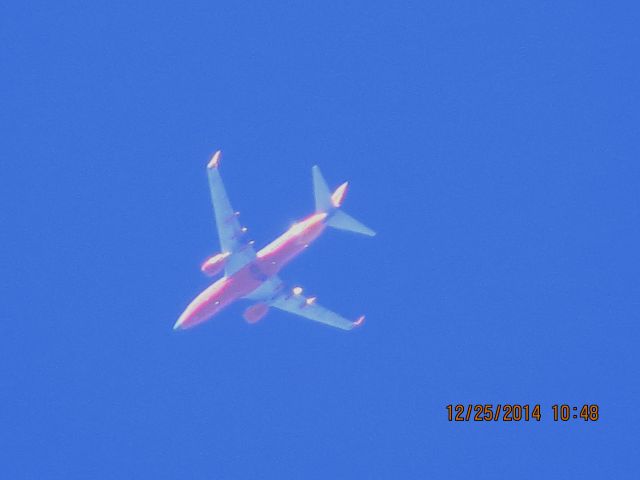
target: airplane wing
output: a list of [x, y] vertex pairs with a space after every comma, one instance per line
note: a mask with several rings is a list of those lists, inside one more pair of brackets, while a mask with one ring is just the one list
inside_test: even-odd
[[304, 297], [301, 293], [297, 294], [282, 294], [277, 297], [269, 304], [274, 307], [314, 321], [345, 330], [350, 330], [360, 325], [364, 322], [364, 316], [362, 316], [354, 322], [320, 305], [316, 302], [314, 297]]
[[231, 275], [256, 258], [255, 249], [243, 238], [246, 230], [241, 227], [236, 213], [233, 209], [227, 196], [218, 168], [221, 152], [217, 151], [213, 156], [207, 167], [210, 192], [213, 206], [221, 251], [230, 253], [225, 265], [225, 275]]
[[270, 306], [305, 318], [314, 321], [345, 330], [350, 330], [361, 325], [364, 321], [364, 316], [359, 317], [356, 321], [352, 321], [322, 306], [317, 303], [315, 297], [305, 297], [302, 293], [301, 289], [297, 287], [292, 290], [285, 290], [283, 283], [276, 275], [262, 285], [259, 289], [245, 297], [245, 299], [262, 301]]

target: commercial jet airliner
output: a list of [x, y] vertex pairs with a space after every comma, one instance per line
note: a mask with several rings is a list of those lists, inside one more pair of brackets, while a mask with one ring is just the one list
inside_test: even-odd
[[237, 213], [232, 209], [218, 169], [222, 153], [218, 151], [212, 157], [207, 167], [210, 191], [220, 244], [221, 252], [208, 258], [201, 266], [202, 273], [212, 277], [224, 271], [224, 275], [201, 293], [191, 302], [174, 325], [174, 329], [187, 329], [206, 321], [237, 300], [244, 299], [254, 303], [244, 311], [243, 316], [248, 323], [255, 323], [262, 319], [271, 307], [286, 311], [308, 319], [345, 330], [350, 330], [364, 323], [364, 315], [352, 321], [319, 305], [314, 297], [304, 297], [301, 287], [287, 288], [278, 276], [279, 271], [313, 242], [327, 226], [374, 237], [375, 232], [350, 216], [340, 209], [346, 193], [348, 182], [344, 183], [331, 193], [318, 167], [314, 166], [312, 170], [315, 201], [315, 213], [296, 223], [283, 234], [258, 252], [254, 250], [252, 241], [245, 241], [246, 228], [240, 226]]

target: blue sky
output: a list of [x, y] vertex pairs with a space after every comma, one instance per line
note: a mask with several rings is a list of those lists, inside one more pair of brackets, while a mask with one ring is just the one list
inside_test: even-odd
[[[320, 2], [312, 6], [287, 2], [9, 2], [0, 7], [2, 148], [0, 256], [3, 333], [0, 342], [0, 472], [4, 478], [635, 478], [638, 470], [639, 209], [639, 10], [632, 1], [596, 6], [578, 2]], [[240, 304], [195, 330], [175, 333], [170, 329], [186, 304], [208, 284], [197, 268], [218, 246], [204, 171], [209, 155], [219, 147], [224, 153], [222, 172], [230, 197], [258, 244], [265, 244], [312, 210], [311, 165], [319, 164], [331, 185], [352, 181], [345, 209], [380, 233], [372, 239], [330, 230], [281, 275], [317, 295], [322, 303], [351, 317], [367, 313], [367, 326], [355, 332], [340, 332], [273, 311], [256, 327], [243, 323]], [[449, 423], [444, 406], [450, 403], [541, 403], [543, 418], [539, 423]], [[550, 405], [599, 403], [601, 421], [554, 423]]]

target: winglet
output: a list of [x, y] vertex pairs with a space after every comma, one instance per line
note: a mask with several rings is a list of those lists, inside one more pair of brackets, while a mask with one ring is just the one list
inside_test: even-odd
[[360, 326], [364, 324], [365, 318], [364, 314], [357, 319], [357, 320], [352, 323], [352, 328], [360, 327]]
[[220, 160], [222, 155], [220, 150], [219, 150], [215, 152], [211, 158], [209, 164], [208, 162], [207, 168], [212, 169], [217, 169]]

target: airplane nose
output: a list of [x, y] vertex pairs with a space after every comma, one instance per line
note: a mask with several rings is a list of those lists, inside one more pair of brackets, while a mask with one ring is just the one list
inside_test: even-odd
[[185, 319], [185, 315], [184, 314], [180, 316], [174, 325], [173, 328], [174, 332], [176, 330], [182, 329], [182, 325]]
[[206, 320], [217, 313], [221, 307], [221, 300], [217, 295], [224, 284], [225, 279], [223, 278], [206, 289], [189, 304], [173, 326], [173, 330], [189, 329]]
[[180, 316], [174, 325], [173, 327], [173, 331], [187, 328], [192, 316], [193, 316], [190, 306], [180, 315]]
[[180, 316], [174, 325], [172, 330], [182, 330], [190, 328], [202, 322], [213, 314], [207, 307], [208, 306], [207, 302], [196, 298], [185, 310]]

